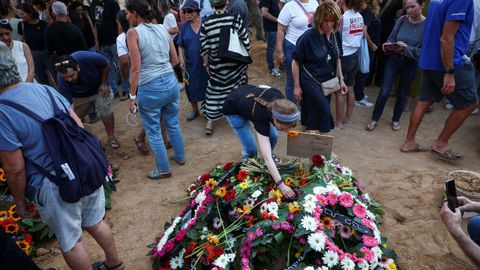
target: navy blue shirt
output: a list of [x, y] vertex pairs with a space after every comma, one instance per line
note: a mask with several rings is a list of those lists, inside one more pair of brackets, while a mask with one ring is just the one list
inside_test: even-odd
[[441, 48], [440, 39], [443, 31], [443, 27], [446, 21], [458, 21], [460, 24], [454, 38], [454, 69], [463, 66], [464, 62], [462, 58], [467, 52], [471, 30], [474, 18], [473, 0], [431, 0], [428, 11], [428, 15], [426, 19], [425, 30], [423, 34], [423, 42], [419, 64], [420, 67], [425, 70], [444, 72], [445, 70], [441, 58]]
[[342, 55], [342, 43], [340, 38], [338, 32], [334, 34], [332, 33], [330, 41], [327, 41], [325, 36], [321, 34], [311, 27], [298, 39], [293, 53], [292, 58], [303, 65], [308, 71], [313, 76], [319, 81], [322, 82], [326, 81], [336, 76], [336, 66], [338, 57]]
[[367, 31], [372, 41], [375, 45], [380, 46], [380, 42], [381, 24], [380, 19], [376, 17], [370, 9], [371, 8], [366, 8], [360, 12], [364, 20], [364, 24], [368, 27]]
[[[260, 0], [259, 7], [261, 10], [263, 7], [268, 8], [269, 13], [276, 18], [277, 18], [280, 12], [279, 5], [278, 6], [279, 1], [277, 0]], [[267, 32], [276, 32], [277, 30], [277, 23], [270, 20], [262, 16], [263, 22], [264, 31]]]
[[80, 51], [70, 54], [77, 62], [80, 68], [79, 77], [77, 83], [73, 84], [64, 80], [60, 73], [57, 73], [57, 81], [58, 87], [63, 96], [65, 96], [70, 102], [73, 97], [88, 97], [98, 93], [102, 77], [102, 69], [108, 65], [108, 61], [107, 58], [100, 54], [95, 52], [83, 51]]

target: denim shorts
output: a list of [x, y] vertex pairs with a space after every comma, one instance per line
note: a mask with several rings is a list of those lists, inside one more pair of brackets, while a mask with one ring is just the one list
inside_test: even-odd
[[341, 57], [341, 62], [342, 72], [346, 86], [351, 87], [353, 86], [355, 82], [355, 78], [359, 68], [358, 53], [358, 51], [354, 53], [354, 54], [343, 57]]
[[61, 199], [57, 185], [45, 178], [40, 188], [36, 190], [34, 201], [41, 217], [54, 232], [60, 244], [61, 249], [64, 253], [70, 251], [76, 244], [82, 236], [83, 228], [88, 228], [102, 221], [105, 214], [105, 200], [103, 186], [91, 194], [81, 198], [77, 203], [69, 203], [65, 202]]
[[[455, 80], [455, 89], [452, 94], [445, 96], [451, 103], [455, 109], [461, 109], [478, 102], [475, 86], [474, 69], [472, 64], [466, 64], [460, 68], [455, 70], [454, 76]], [[423, 78], [420, 96], [418, 100], [427, 102], [431, 101], [440, 102], [444, 95], [441, 91], [443, 86], [444, 72], [431, 71], [427, 70], [423, 70]]]

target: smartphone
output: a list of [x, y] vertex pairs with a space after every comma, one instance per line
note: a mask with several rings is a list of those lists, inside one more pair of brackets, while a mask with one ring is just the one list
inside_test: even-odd
[[453, 212], [455, 212], [455, 207], [456, 209], [458, 205], [457, 198], [455, 182], [454, 180], [447, 180], [445, 183], [445, 191], [447, 198], [448, 205], [449, 209]]

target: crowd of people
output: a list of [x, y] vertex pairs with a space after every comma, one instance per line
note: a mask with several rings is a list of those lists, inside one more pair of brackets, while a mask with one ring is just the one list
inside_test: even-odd
[[[442, 158], [455, 161], [461, 160], [464, 156], [450, 149], [448, 141], [466, 118], [477, 110], [480, 79], [478, 56], [480, 33], [480, 1], [428, 1], [428, 16], [423, 16], [427, 3], [423, 0], [405, 0], [392, 25], [382, 22], [381, 14], [391, 1], [373, 0], [260, 0], [258, 4], [255, 0], [126, 0], [123, 11], [115, 0], [69, 1], [36, 0], [26, 1], [0, 0], [0, 99], [19, 103], [36, 110], [46, 118], [53, 114], [47, 93], [55, 93], [56, 102], [83, 127], [82, 122], [101, 120], [108, 136], [106, 146], [115, 149], [122, 147], [115, 135], [115, 120], [112, 105], [115, 99], [128, 100], [130, 113], [139, 113], [144, 128], [135, 137], [135, 144], [142, 153], [148, 152], [147, 141], [154, 155], [156, 166], [146, 174], [151, 180], [172, 177], [171, 161], [181, 166], [186, 164], [184, 145], [179, 117], [181, 89], [185, 89], [192, 110], [185, 119], [191, 122], [202, 114], [207, 120], [205, 135], [214, 136], [214, 121], [224, 117], [242, 144], [241, 158], [257, 156], [256, 135], [261, 155], [276, 185], [288, 199], [295, 195], [283, 182], [277, 170], [280, 159], [273, 154], [279, 131], [289, 131], [299, 120], [302, 131], [325, 134], [334, 129], [349, 128], [355, 108], [374, 107], [371, 119], [366, 126], [366, 131], [373, 131], [378, 125], [388, 99], [393, 94], [396, 98], [391, 125], [393, 131], [401, 130], [400, 119], [404, 111], [408, 111], [416, 95], [418, 100], [411, 114], [407, 136], [400, 150], [404, 152], [421, 152], [429, 149], [415, 142], [415, 136], [425, 113], [431, 110], [432, 103], [447, 99], [447, 107], [452, 110], [441, 133], [431, 146], [431, 152]], [[105, 251], [106, 260], [100, 265], [100, 269], [121, 269], [125, 267], [117, 254], [110, 227], [101, 220], [104, 212], [91, 210], [101, 208], [104, 203], [98, 194], [100, 189], [82, 199], [82, 203], [66, 206], [64, 202], [46, 198], [58, 194], [58, 189], [22, 158], [41, 159], [41, 165], [48, 169], [52, 166], [52, 159], [46, 155], [40, 124], [14, 110], [0, 106], [0, 126], [4, 132], [0, 136], [0, 157], [7, 172], [17, 207], [23, 215], [26, 195], [39, 206], [40, 213], [55, 232], [60, 241], [65, 260], [71, 268], [88, 269], [89, 260], [81, 240], [81, 227], [85, 227]], [[249, 31], [254, 30], [257, 40], [266, 42], [267, 75], [278, 79], [285, 74], [285, 88], [281, 90], [248, 85], [248, 66], [251, 62]], [[442, 216], [458, 241], [467, 242], [455, 227], [457, 217], [444, 211]], [[375, 81], [381, 86], [374, 104], [369, 100], [364, 88]], [[469, 231], [476, 235], [478, 244], [479, 223], [475, 221]], [[53, 210], [65, 212], [65, 219], [50, 217]], [[331, 107], [331, 97], [335, 98], [335, 114]], [[464, 211], [471, 202], [462, 199]], [[173, 148], [173, 155], [169, 157], [167, 148]], [[67, 231], [77, 232], [73, 237]]]

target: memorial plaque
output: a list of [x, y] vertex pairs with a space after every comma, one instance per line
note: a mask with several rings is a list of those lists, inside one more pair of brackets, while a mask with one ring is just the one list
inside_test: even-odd
[[312, 133], [298, 132], [293, 136], [287, 136], [287, 155], [307, 158], [311, 158], [313, 154], [321, 154], [328, 158], [331, 156], [333, 147], [333, 136], [329, 135], [318, 134]]

